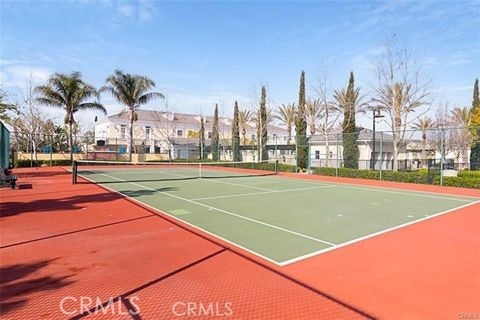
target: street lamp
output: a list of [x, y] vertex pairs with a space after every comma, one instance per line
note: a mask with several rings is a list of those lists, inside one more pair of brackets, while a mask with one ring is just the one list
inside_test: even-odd
[[373, 110], [373, 139], [372, 150], [371, 165], [371, 169], [374, 170], [375, 170], [375, 164], [376, 160], [375, 155], [375, 144], [376, 136], [375, 138], [376, 129], [375, 124], [376, 126], [376, 119], [378, 118], [382, 118], [385, 116], [380, 114], [380, 110], [381, 109], [377, 108]]

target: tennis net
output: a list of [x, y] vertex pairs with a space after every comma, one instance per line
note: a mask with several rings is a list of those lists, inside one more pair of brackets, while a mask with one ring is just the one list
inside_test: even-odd
[[72, 170], [72, 183], [77, 183], [79, 176], [85, 178], [85, 180], [96, 183], [110, 183], [129, 182], [152, 181], [184, 180], [195, 179], [211, 179], [249, 177], [272, 175], [278, 174], [278, 163], [265, 161], [263, 162], [143, 162], [135, 163], [110, 161], [79, 160], [74, 162]]

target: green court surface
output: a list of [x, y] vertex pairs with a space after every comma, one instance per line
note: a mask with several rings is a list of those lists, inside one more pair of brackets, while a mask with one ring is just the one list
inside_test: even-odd
[[211, 170], [212, 175], [207, 179], [208, 168], [202, 168], [202, 178], [194, 178], [199, 169], [187, 166], [154, 168], [107, 168], [79, 168], [78, 175], [143, 203], [173, 217], [277, 264], [284, 265], [385, 232], [469, 205], [480, 200], [476, 198], [382, 188], [299, 180], [274, 175], [258, 176], [239, 173], [224, 175], [217, 169]]

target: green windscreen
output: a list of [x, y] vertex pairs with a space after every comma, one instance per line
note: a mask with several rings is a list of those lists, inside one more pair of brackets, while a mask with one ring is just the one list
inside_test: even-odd
[[6, 169], [9, 168], [10, 143], [10, 133], [3, 123], [0, 120], [0, 165], [2, 169]]

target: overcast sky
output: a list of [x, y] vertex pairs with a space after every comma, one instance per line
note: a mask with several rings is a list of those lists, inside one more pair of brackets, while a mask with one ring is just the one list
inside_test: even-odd
[[[384, 49], [387, 39], [396, 34], [400, 45], [405, 47], [423, 67], [423, 75], [430, 83], [436, 105], [448, 102], [451, 106], [471, 106], [473, 81], [480, 75], [480, 1], [349, 1], [269, 2], [225, 1], [191, 2], [89, 0], [69, 1], [1, 1], [0, 78], [11, 101], [20, 100], [30, 73], [36, 85], [42, 83], [54, 72], [80, 71], [86, 81], [97, 87], [102, 86], [106, 77], [116, 69], [148, 76], [157, 83], [156, 89], [166, 95], [171, 109], [180, 112], [212, 114], [215, 103], [219, 103], [223, 114], [232, 114], [234, 100], [238, 100], [243, 107], [250, 107], [261, 85], [266, 85], [271, 106], [298, 100], [298, 83], [301, 70], [306, 70], [308, 96], [315, 96], [313, 88], [323, 69], [327, 70], [330, 93], [347, 85], [349, 71], [353, 71], [364, 95], [371, 93], [373, 76], [372, 65]], [[106, 95], [101, 99], [111, 115], [123, 108]], [[94, 113], [77, 115], [84, 128], [93, 126]], [[61, 122], [64, 116], [52, 109], [45, 107], [49, 114]], [[159, 100], [151, 104], [149, 108], [159, 108], [163, 102]], [[366, 118], [359, 122], [370, 128], [372, 121]]]

